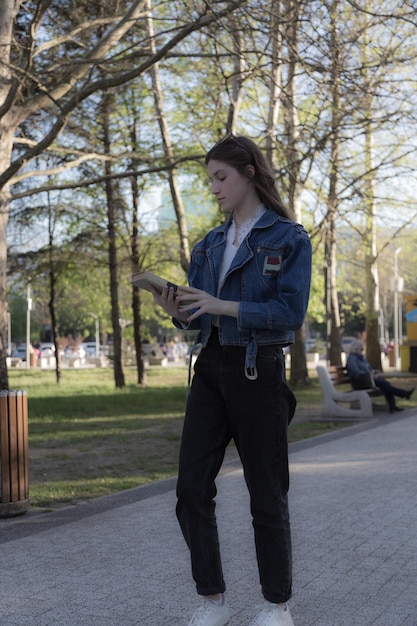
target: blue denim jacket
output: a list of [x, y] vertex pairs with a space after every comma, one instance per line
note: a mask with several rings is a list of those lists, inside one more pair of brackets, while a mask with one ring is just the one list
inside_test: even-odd
[[[239, 302], [238, 318], [227, 316], [219, 316], [219, 340], [221, 345], [246, 346], [246, 365], [248, 377], [256, 377], [256, 358], [258, 346], [272, 344], [288, 345], [294, 342], [294, 331], [302, 327], [308, 303], [311, 277], [311, 245], [308, 235], [302, 226], [278, 215], [275, 211], [268, 209], [257, 222], [239, 248], [226, 275], [219, 298]], [[188, 278], [190, 286], [203, 290], [212, 295], [216, 295], [219, 275], [219, 270], [226, 242], [226, 235], [230, 222], [230, 218], [225, 223], [211, 231], [195, 246], [192, 252]], [[198, 341], [206, 346], [212, 329], [213, 315], [203, 314], [190, 323], [187, 329], [200, 331]], [[180, 323], [174, 319], [175, 324], [180, 327]]]
[[369, 373], [373, 374], [373, 370], [370, 364], [368, 363], [363, 355], [356, 353], [351, 353], [348, 357], [346, 363], [346, 368], [349, 378], [353, 379], [365, 373]]

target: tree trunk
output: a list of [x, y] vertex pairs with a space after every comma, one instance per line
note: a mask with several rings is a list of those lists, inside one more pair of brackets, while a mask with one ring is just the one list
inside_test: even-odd
[[55, 347], [55, 352], [56, 366], [55, 364], [56, 380], [59, 385], [61, 379], [61, 369], [58, 339], [58, 328], [55, 304], [57, 278], [54, 269], [55, 265], [53, 256], [54, 246], [54, 222], [50, 205], [49, 207], [48, 224], [49, 246], [48, 254], [49, 270], [49, 299], [48, 306], [50, 314], [51, 322], [52, 339]]
[[[111, 310], [112, 332], [113, 330], [114, 371], [114, 377], [116, 388], [124, 388], [125, 382], [122, 364], [122, 341], [118, 295], [118, 273], [117, 256], [116, 235], [117, 237], [116, 218], [117, 214], [114, 195], [113, 184], [111, 177], [111, 165], [109, 159], [105, 163], [105, 170], [106, 178], [105, 187], [107, 207], [108, 250], [110, 285]], [[111, 97], [106, 91], [103, 96], [103, 104], [102, 111], [103, 119], [104, 153], [110, 156], [110, 121]]]
[[[287, 23], [286, 30], [286, 38], [288, 50], [286, 87], [283, 99], [284, 117], [288, 140], [286, 147], [287, 165], [289, 180], [288, 196], [289, 205], [293, 212], [296, 221], [301, 222], [301, 194], [302, 190], [301, 175], [301, 163], [299, 143], [300, 139], [300, 126], [297, 105], [296, 78], [298, 65], [299, 7], [299, 0], [288, 0], [285, 2]], [[291, 368], [290, 381], [292, 385], [304, 385], [309, 382], [305, 344], [305, 330], [304, 326], [295, 333], [295, 342], [291, 347]]]
[[[368, 69], [366, 45], [362, 56], [364, 84], [363, 109], [364, 129], [364, 168], [365, 174], [364, 178], [365, 184], [364, 202], [365, 210], [365, 234], [363, 239], [365, 260], [365, 285], [367, 311], [366, 320], [366, 357], [373, 369], [378, 370], [382, 369], [378, 327], [379, 305], [379, 280], [377, 263], [375, 189], [375, 174], [373, 158], [373, 125], [371, 120], [375, 120], [373, 100], [374, 88], [372, 82], [372, 77]], [[368, 43], [368, 33], [365, 28], [364, 34], [365, 42]]]
[[[132, 285], [132, 305], [134, 332], [134, 338], [136, 355], [137, 373], [137, 381], [139, 385], [146, 385], [147, 380], [142, 353], [142, 330], [140, 290], [136, 287]], [[132, 212], [131, 258], [133, 270], [138, 270], [139, 266], [139, 243], [140, 239], [139, 228], [139, 211], [138, 207], [139, 201], [139, 189], [137, 177], [133, 176], [131, 180]], [[136, 111], [134, 111], [132, 123], [130, 131], [131, 148], [134, 154], [137, 149], [137, 118]], [[135, 164], [133, 163], [133, 169]]]
[[[378, 370], [382, 370], [381, 356], [378, 327], [379, 303], [379, 280], [377, 263], [376, 244], [376, 223], [374, 189], [375, 183], [373, 168], [372, 146], [373, 142], [371, 125], [369, 123], [365, 129], [365, 154], [366, 182], [365, 204], [366, 216], [366, 230], [364, 239], [365, 255], [365, 272], [367, 313], [366, 318], [366, 355], [369, 362], [373, 369]], [[373, 119], [369, 117], [366, 119]]]
[[228, 117], [226, 125], [226, 131], [236, 134], [237, 122], [240, 110], [244, 92], [243, 81], [243, 76], [245, 64], [244, 56], [242, 50], [242, 34], [240, 25], [236, 15], [232, 14], [228, 20], [229, 28], [233, 43], [233, 63], [234, 67], [232, 79], [232, 84], [231, 101], [229, 106]]
[[140, 290], [136, 287], [132, 287], [132, 306], [134, 330], [134, 340], [136, 353], [137, 375], [137, 382], [139, 385], [146, 386], [147, 380], [146, 372], [144, 364], [144, 360], [142, 354], [142, 341], [141, 328], [142, 324], [141, 311]]
[[305, 348], [305, 339], [304, 326], [301, 329], [295, 332], [295, 341], [290, 350], [291, 358], [290, 381], [291, 385], [296, 386], [304, 386], [310, 383], [308, 372]]
[[[0, 191], [0, 302], [7, 302], [7, 243], [6, 238], [9, 204], [9, 196], [8, 189], [4, 188]], [[6, 356], [7, 358], [8, 334], [8, 326], [7, 305], [0, 308], [0, 390], [9, 390], [9, 385]]]
[[271, 42], [271, 69], [269, 77], [269, 100], [267, 124], [266, 135], [266, 157], [274, 172], [276, 169], [276, 161], [275, 154], [276, 140], [275, 138], [279, 115], [281, 101], [280, 99], [282, 75], [282, 36], [280, 28], [281, 8], [281, 0], [272, 0], [271, 5], [270, 34]]
[[[181, 266], [186, 274], [188, 271], [190, 260], [190, 255], [188, 231], [184, 207], [176, 176], [176, 172], [173, 166], [175, 159], [168, 127], [164, 113], [163, 94], [159, 76], [159, 67], [156, 62], [152, 67], [150, 72], [152, 80], [154, 99], [161, 136], [165, 155], [167, 163], [170, 167], [168, 171], [168, 177], [171, 196], [175, 212], [180, 242], [180, 254]], [[149, 37], [149, 43], [152, 55], [156, 53], [152, 15], [152, 5], [151, 0], [147, 0], [147, 30]]]
[[327, 334], [327, 356], [331, 365], [341, 365], [341, 329], [337, 285], [337, 233], [336, 229], [337, 199], [337, 192], [339, 179], [340, 151], [340, 64], [337, 34], [337, 10], [338, 0], [331, 6], [331, 44], [330, 48], [331, 56], [331, 85], [332, 99], [331, 110], [332, 114], [331, 127], [331, 143], [329, 189], [327, 207], [325, 242], [326, 270], [325, 292], [326, 296], [326, 315], [328, 323]]
[[[8, 184], [0, 188], [0, 390], [8, 390], [9, 386], [7, 366], [8, 327], [7, 286], [7, 231], [10, 201], [10, 188]], [[13, 88], [9, 63], [13, 29], [13, 21], [15, 6], [15, 0], [1, 0], [0, 5], [0, 110], [5, 106], [10, 92]], [[10, 166], [13, 144], [14, 130], [6, 113], [4, 117], [0, 117], [0, 173]]]
[[[10, 201], [10, 186], [7, 184], [0, 189], [0, 390], [8, 390], [9, 386], [7, 366], [8, 327], [7, 286], [7, 231]], [[13, 142], [13, 131], [8, 126], [7, 119], [0, 120], [0, 172], [9, 165]]]

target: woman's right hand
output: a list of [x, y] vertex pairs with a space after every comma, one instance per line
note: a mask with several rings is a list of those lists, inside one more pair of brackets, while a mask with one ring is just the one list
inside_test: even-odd
[[160, 306], [171, 316], [184, 323], [188, 323], [189, 313], [181, 310], [181, 302], [176, 299], [174, 289], [168, 286], [163, 288], [162, 293], [159, 293], [151, 284], [150, 287], [153, 297], [154, 303]]

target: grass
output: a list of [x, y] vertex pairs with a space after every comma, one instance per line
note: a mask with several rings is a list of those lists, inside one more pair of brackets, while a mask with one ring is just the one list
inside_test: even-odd
[[[101, 369], [69, 370], [63, 372], [63, 379], [60, 385], [56, 385], [54, 372], [31, 370], [14, 370], [10, 372], [10, 388], [23, 389], [28, 392], [30, 457], [30, 499], [32, 508], [52, 508], [96, 497], [176, 475], [178, 454], [185, 401], [187, 372], [185, 367], [151, 368], [148, 373], [148, 384], [145, 389], [136, 385], [136, 371], [125, 370], [126, 386], [122, 389], [115, 389], [112, 370]], [[348, 424], [308, 421], [290, 425], [290, 441], [307, 438]], [[317, 380], [313, 380], [310, 387], [296, 391], [300, 411], [318, 415], [321, 404], [321, 393]], [[232, 443], [228, 451], [228, 459], [237, 455]]]

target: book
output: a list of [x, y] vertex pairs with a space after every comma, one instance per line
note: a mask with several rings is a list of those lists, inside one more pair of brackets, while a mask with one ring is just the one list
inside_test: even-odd
[[175, 284], [148, 271], [144, 271], [133, 274], [131, 282], [136, 287], [150, 291], [150, 284], [160, 292], [161, 294], [164, 287], [173, 287], [175, 293], [179, 287]]

